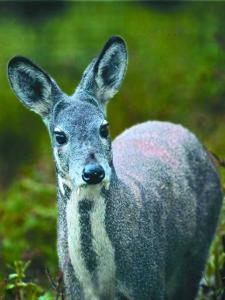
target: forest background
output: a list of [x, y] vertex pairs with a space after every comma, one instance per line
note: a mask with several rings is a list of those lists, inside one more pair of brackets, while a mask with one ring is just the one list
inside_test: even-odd
[[[16, 98], [9, 87], [6, 74], [7, 63], [11, 57], [20, 54], [28, 57], [48, 71], [66, 93], [72, 94], [80, 79], [84, 69], [111, 35], [121, 35], [127, 42], [129, 53], [129, 65], [127, 75], [121, 90], [109, 104], [108, 113], [112, 138], [131, 125], [151, 119], [180, 123], [196, 133], [207, 148], [221, 157], [225, 156], [225, 2], [185, 2], [181, 1], [157, 2], [92, 2], [38, 1], [36, 2], [0, 2], [0, 174], [0, 299], [54, 299], [57, 293], [49, 282], [50, 277], [56, 278], [56, 285], [59, 280], [56, 250], [56, 196], [54, 167], [48, 134], [39, 117], [25, 109]], [[205, 300], [214, 299], [219, 300], [224, 297], [225, 275], [224, 253], [225, 243], [225, 216], [221, 221], [209, 258], [199, 299]], [[221, 168], [222, 181], [225, 182], [225, 173]], [[29, 267], [25, 264], [30, 260]]]

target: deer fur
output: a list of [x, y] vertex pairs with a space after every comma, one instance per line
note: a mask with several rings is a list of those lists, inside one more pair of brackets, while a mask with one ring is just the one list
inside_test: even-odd
[[[51, 139], [56, 167], [58, 194], [58, 253], [60, 267], [64, 275], [65, 291], [66, 300], [193, 300], [196, 295], [207, 257], [208, 252], [216, 227], [222, 201], [221, 183], [217, 170], [206, 150], [193, 133], [179, 125], [166, 122], [150, 121], [129, 128], [116, 138], [112, 144], [109, 137], [104, 138], [100, 136], [99, 131], [106, 122], [106, 107], [109, 100], [119, 89], [127, 68], [127, 51], [125, 43], [121, 37], [112, 37], [107, 42], [100, 53], [86, 69], [79, 85], [72, 96], [65, 95], [51, 77], [28, 59], [20, 56], [15, 57], [9, 62], [8, 75], [13, 90], [24, 105], [41, 116], [48, 129]], [[85, 183], [81, 175], [85, 165], [92, 161], [97, 162], [104, 168], [105, 177], [99, 184], [90, 185]]]

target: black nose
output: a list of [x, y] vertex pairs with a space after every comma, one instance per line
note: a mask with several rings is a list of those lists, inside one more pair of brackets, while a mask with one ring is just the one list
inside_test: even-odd
[[104, 169], [99, 164], [95, 163], [90, 163], [92, 164], [88, 164], [84, 167], [82, 177], [85, 182], [89, 184], [97, 184], [101, 182], [104, 179], [105, 175]]

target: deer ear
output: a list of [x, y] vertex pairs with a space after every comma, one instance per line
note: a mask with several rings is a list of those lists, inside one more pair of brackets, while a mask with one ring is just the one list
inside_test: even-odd
[[114, 95], [119, 89], [125, 75], [127, 67], [127, 52], [126, 45], [124, 41], [121, 37], [116, 36], [110, 38], [106, 43], [96, 61], [93, 67], [94, 77], [95, 81], [97, 85], [96, 95], [99, 100], [104, 103], [114, 96]]
[[56, 84], [51, 79], [48, 75], [32, 62], [28, 59], [20, 56], [16, 56], [9, 61], [8, 68], [8, 77], [13, 90], [18, 97], [25, 106], [37, 113], [43, 117], [46, 117], [49, 113], [52, 107], [53, 103], [52, 94], [55, 87], [56, 89]]
[[108, 100], [114, 96], [114, 95], [119, 89], [125, 75], [127, 67], [127, 52], [126, 45], [124, 41], [121, 37], [114, 36], [107, 41], [100, 54], [97, 58], [95, 58], [87, 68], [84, 73], [78, 89], [89, 91], [100, 103], [104, 107]]

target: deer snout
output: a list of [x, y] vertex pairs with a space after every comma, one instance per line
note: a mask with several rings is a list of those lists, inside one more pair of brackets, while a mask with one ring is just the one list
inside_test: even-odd
[[104, 178], [105, 176], [105, 172], [102, 166], [97, 163], [89, 163], [84, 167], [82, 177], [84, 181], [88, 184], [97, 184], [101, 182]]

